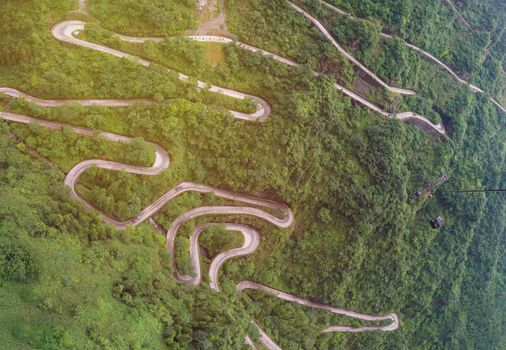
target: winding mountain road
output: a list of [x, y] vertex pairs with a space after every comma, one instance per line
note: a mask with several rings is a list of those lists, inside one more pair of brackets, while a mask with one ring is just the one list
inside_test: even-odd
[[[52, 29], [52, 35], [58, 40], [72, 44], [85, 47], [113, 55], [117, 57], [131, 59], [145, 66], [152, 64], [150, 61], [110, 48], [76, 38], [74, 34], [81, 32], [85, 29], [85, 22], [79, 21], [66, 21], [56, 24]], [[435, 124], [426, 118], [414, 112], [390, 113], [355, 93], [336, 83], [335, 88], [355, 101], [385, 117], [396, 119], [406, 122], [412, 122], [416, 126], [420, 125], [423, 130], [438, 135], [447, 135], [443, 124]], [[261, 120], [267, 117], [271, 112], [271, 108], [269, 104], [259, 97], [212, 85], [208, 86], [205, 82], [197, 81], [197, 87], [204, 89], [209, 89], [209, 91], [240, 99], [250, 98], [255, 102], [257, 109], [255, 113], [250, 114], [234, 111], [229, 111], [236, 119], [251, 120]], [[191, 35], [189, 39], [202, 42], [214, 42], [226, 44], [232, 43], [243, 49], [263, 54], [272, 58], [277, 61], [290, 66], [299, 66], [299, 64], [280, 56], [244, 43], [238, 42], [226, 37], [210, 35]], [[114, 33], [117, 37], [124, 41], [136, 43], [141, 43], [150, 40], [161, 42], [165, 38], [155, 37], [133, 37]], [[348, 53], [326, 32], [329, 39], [350, 59], [374, 79], [380, 79]], [[390, 87], [383, 82], [386, 88], [393, 92], [408, 94], [414, 94], [414, 91]], [[86, 13], [86, 0], [79, 0], [79, 11]], [[294, 4], [290, 3], [318, 23], [317, 27], [325, 29], [319, 22]], [[177, 73], [180, 80], [188, 82], [189, 77], [181, 73]], [[31, 98], [34, 102], [39, 99]], [[315, 76], [320, 74], [314, 72]], [[113, 100], [118, 103], [118, 100]]]
[[323, 333], [338, 332], [353, 332], [376, 331], [393, 331], [399, 329], [399, 321], [397, 315], [393, 313], [385, 316], [373, 316], [343, 309], [312, 301], [289, 294], [254, 282], [245, 280], [239, 283], [236, 287], [236, 291], [243, 291], [247, 289], [258, 290], [262, 291], [268, 294], [274, 295], [278, 298], [304, 306], [317, 309], [328, 311], [332, 313], [338, 314], [350, 317], [367, 321], [392, 321], [389, 325], [385, 326], [367, 327], [353, 328], [355, 327], [332, 326], [327, 328], [322, 331]]
[[118, 107], [123, 107], [130, 106], [134, 104], [144, 103], [145, 104], [153, 104], [154, 100], [142, 99], [77, 99], [73, 100], [63, 99], [54, 99], [46, 100], [37, 98], [22, 92], [16, 89], [5, 87], [0, 87], [0, 93], [17, 98], [23, 98], [34, 104], [44, 107], [55, 107], [70, 104], [76, 104], [84, 106], [95, 106]]
[[[423, 116], [413, 112], [389, 113], [378, 106], [339, 84], [335, 83], [335, 88], [355, 101], [387, 118], [397, 119], [404, 122], [416, 122], [415, 125], [421, 125], [422, 129], [430, 133], [443, 136], [447, 134], [442, 124], [435, 124]], [[300, 64], [280, 56], [244, 43], [238, 42], [226, 37], [210, 35], [186, 36], [192, 40], [202, 42], [212, 42], [226, 44], [233, 44], [243, 49], [253, 52], [258, 52], [275, 60], [284, 64], [295, 67], [300, 66]], [[142, 43], [151, 40], [157, 42], [162, 42], [166, 38], [154, 37], [132, 37], [119, 34], [114, 34], [120, 39], [127, 42], [138, 43]], [[314, 71], [316, 76], [321, 74]]]
[[[85, 26], [85, 22], [79, 21], [65, 21], [55, 25], [52, 29], [52, 35], [57, 39], [71, 44], [88, 48], [115, 56], [121, 58], [131, 59], [146, 67], [152, 64], [150, 61], [113, 49], [97, 44], [89, 42], [76, 38], [73, 34], [84, 30]], [[229, 111], [236, 119], [253, 120], [258, 120], [266, 118], [271, 112], [271, 107], [267, 102], [260, 98], [255, 96], [232, 90], [213, 85], [209, 85], [201, 81], [197, 81], [197, 86], [202, 89], [208, 89], [208, 91], [243, 100], [247, 98], [255, 101], [257, 109], [255, 113], [249, 114], [236, 111]], [[190, 77], [181, 73], [177, 73], [180, 80], [190, 83]]]
[[[396, 38], [401, 40], [407, 47], [414, 50], [418, 52], [425, 58], [430, 61], [434, 64], [439, 68], [447, 71], [451, 75], [460, 83], [468, 87], [474, 93], [485, 93], [482, 89], [474, 85], [463, 79], [447, 65], [430, 53], [408, 42], [400, 37], [381, 32], [380, 35], [384, 38], [388, 39], [392, 39]], [[330, 4], [323, 0], [318, 0], [320, 4], [321, 4], [329, 9], [334, 12], [341, 15], [347, 15], [354, 16], [349, 13], [342, 10]], [[490, 97], [491, 102], [495, 104], [501, 110], [506, 113], [506, 109], [494, 98]], [[454, 6], [451, 0], [443, 1], [447, 3], [460, 15], [458, 11]]]
[[[200, 283], [200, 271], [198, 243], [198, 238], [200, 234], [207, 226], [200, 226], [196, 228], [191, 237], [190, 254], [194, 267], [195, 277], [180, 274], [177, 270], [175, 255], [175, 241], [178, 230], [184, 223], [204, 215], [243, 215], [256, 217], [265, 220], [278, 227], [283, 228], [289, 227], [293, 222], [293, 215], [290, 209], [284, 205], [269, 201], [230, 193], [223, 197], [223, 191], [214, 190], [215, 195], [219, 197], [258, 206], [281, 210], [284, 214], [284, 217], [280, 218], [274, 216], [258, 208], [243, 206], [206, 206], [193, 209], [185, 213], [173, 221], [167, 233], [167, 249], [172, 254], [176, 279], [196, 285]], [[211, 285], [215, 290], [219, 291], [217, 278], [219, 269], [225, 261], [236, 256], [241, 256], [253, 253], [257, 248], [259, 241], [259, 235], [255, 230], [246, 226], [230, 224], [226, 223], [224, 228], [232, 227], [232, 231], [238, 231], [242, 233], [245, 239], [245, 245], [240, 248], [220, 254], [214, 259], [210, 269]]]
[[[167, 248], [171, 254], [175, 268], [175, 276], [178, 280], [198, 285], [201, 279], [198, 237], [210, 224], [198, 225], [191, 237], [190, 252], [195, 273], [193, 277], [177, 273], [175, 254], [175, 239], [180, 226], [191, 220], [208, 215], [245, 215], [260, 218], [280, 228], [289, 228], [294, 220], [292, 211], [284, 204], [189, 182], [182, 182], [167, 192], [141, 211], [137, 217], [124, 221], [119, 221], [103, 213], [99, 213], [104, 220], [120, 229], [124, 229], [129, 226], [135, 226], [149, 219], [171, 200], [181, 194], [190, 191], [202, 193], [214, 193], [214, 196], [245, 204], [241, 206], [205, 206], [192, 209], [175, 219], [167, 231]], [[134, 174], [153, 176], [159, 174], [170, 166], [170, 156], [160, 145], [148, 142], [155, 150], [155, 160], [152, 166], [146, 167], [96, 159], [85, 160], [74, 166], [65, 177], [64, 184], [69, 187], [71, 196], [82, 203], [88, 209], [95, 209], [76, 193], [75, 187], [80, 177], [88, 168], [95, 167], [115, 171], [123, 171]], [[291, 295], [251, 281], [243, 281], [237, 285], [237, 290], [252, 289], [260, 289], [282, 299], [310, 307], [318, 308], [356, 318], [374, 321], [388, 319], [392, 320], [392, 325], [383, 327], [363, 327], [359, 328], [335, 326], [326, 328], [321, 332], [359, 332], [379, 330], [392, 331], [398, 328], [397, 316], [393, 314], [383, 317], [366, 315], [321, 304]], [[230, 259], [251, 254], [256, 251], [260, 241], [260, 234], [249, 226], [231, 223], [225, 223], [225, 229], [240, 232], [244, 238], [243, 245], [218, 254], [211, 263], [209, 273], [212, 288], [219, 292], [218, 276], [221, 266]], [[114, 142], [132, 143], [134, 138], [107, 132], [98, 133], [88, 128], [6, 112], [0, 112], [0, 119], [23, 124], [35, 124], [52, 129], [58, 130], [64, 127], [70, 128], [77, 134], [90, 137], [95, 136]], [[84, 22], [76, 21], [67, 21], [55, 25], [52, 30], [53, 37], [61, 41], [107, 53], [122, 58], [132, 59], [145, 66], [149, 66], [152, 62], [100, 45], [91, 43], [75, 38], [73, 34], [84, 29]], [[68, 103], [76, 103], [84, 106], [99, 105], [111, 107], [118, 106], [126, 106], [136, 103], [153, 103], [149, 100], [88, 99], [76, 100], [44, 100], [36, 98], [14, 89], [0, 87], [0, 92], [13, 97], [26, 99], [33, 103], [45, 107], [59, 106]], [[230, 111], [235, 118], [250, 120], [257, 120], [267, 117], [271, 111], [268, 103], [257, 97], [212, 85], [199, 81], [198, 86], [220, 94], [240, 99], [251, 98], [257, 103], [257, 111], [251, 115], [234, 111]], [[260, 333], [259, 341], [269, 349], [280, 350], [279, 346], [254, 322]], [[351, 92], [341, 87], [345, 94], [386, 116], [390, 115]], [[298, 65], [293, 62], [245, 44], [239, 44], [242, 48], [270, 55], [275, 59], [288, 65]], [[194, 40], [208, 41], [213, 40], [223, 40], [216, 37], [195, 36]], [[79, 0], [79, 9], [84, 12], [86, 8], [85, 0]], [[408, 112], [403, 119], [423, 117]], [[178, 72], [180, 80], [189, 81], [189, 77]], [[255, 347], [250, 338], [246, 336], [245, 343]], [[257, 207], [265, 208], [278, 214], [276, 216]], [[137, 40], [148, 40], [141, 38]]]
[[[164, 170], [168, 168], [170, 164], [170, 158], [166, 151], [160, 146], [156, 144], [148, 142], [155, 150], [155, 161], [151, 167], [144, 167], [97, 159], [86, 160], [75, 165], [67, 174], [64, 180], [64, 184], [69, 187], [71, 196], [82, 203], [88, 209], [92, 209], [93, 206], [80, 197], [76, 192], [75, 187], [81, 174], [90, 168], [95, 167], [117, 171], [125, 171], [130, 173], [151, 176], [159, 174]], [[36, 124], [50, 129], [59, 130], [64, 127], [70, 128], [77, 134], [90, 137], [95, 136], [114, 142], [132, 143], [134, 138], [107, 132], [101, 132], [97, 134], [94, 130], [83, 127], [75, 126], [65, 123], [40, 119], [22, 115], [5, 112], [0, 112], [0, 118], [7, 121], [25, 124]], [[129, 225], [135, 225], [150, 217], [152, 211], [156, 212], [155, 208], [149, 207], [138, 217], [124, 222], [120, 222], [109, 216], [101, 213], [103, 219], [119, 228], [125, 228]]]
[[[210, 224], [199, 225], [194, 231], [190, 239], [190, 253], [195, 273], [195, 277], [178, 274], [175, 256], [175, 240], [178, 230], [184, 223], [202, 216], [213, 215], [244, 215], [256, 217], [266, 221], [280, 228], [289, 228], [293, 223], [293, 212], [284, 204], [231, 192], [204, 185], [187, 182], [183, 182], [171, 189], [150, 205], [142, 210], [138, 216], [125, 221], [119, 221], [99, 211], [104, 220], [120, 229], [125, 229], [129, 226], [135, 226], [149, 219], [172, 199], [185, 192], [214, 193], [215, 196], [236, 202], [247, 204], [252, 206], [205, 206], [192, 209], [174, 220], [167, 232], [167, 249], [171, 254], [177, 280], [197, 285], [201, 282], [200, 261], [198, 239], [200, 235]], [[170, 158], [166, 151], [160, 146], [150, 142], [155, 151], [155, 161], [151, 167], [144, 167], [96, 159], [86, 160], [79, 163], [72, 168], [65, 177], [64, 184], [69, 187], [71, 196], [82, 203], [88, 209], [95, 209], [92, 205], [88, 203], [77, 194], [75, 187], [79, 178], [88, 168], [95, 167], [116, 171], [123, 171], [131, 173], [151, 176], [159, 174], [170, 166]], [[249, 255], [256, 251], [260, 241], [260, 236], [257, 231], [249, 226], [231, 223], [224, 223], [225, 229], [240, 232], [244, 238], [243, 245], [218, 254], [211, 263], [209, 273], [212, 288], [219, 292], [218, 276], [220, 268], [227, 261], [236, 257]], [[126, 136], [105, 132], [96, 134], [93, 130], [60, 122], [45, 120], [12, 113], [0, 112], [0, 118], [7, 121], [25, 124], [35, 124], [52, 129], [58, 130], [64, 127], [68, 127], [78, 134], [91, 137], [95, 135], [104, 139], [115, 142], [131, 143], [134, 139]], [[369, 316], [345, 310], [322, 305], [259, 284], [251, 281], [243, 281], [237, 285], [237, 290], [241, 291], [245, 289], [261, 289], [282, 299], [311, 307], [317, 307], [348, 316], [368, 320], [381, 320], [392, 317]], [[321, 332], [359, 332], [380, 330], [393, 331], [398, 327], [367, 327], [357, 328], [342, 326], [331, 326]], [[269, 349], [280, 349], [268, 335], [255, 324], [259, 329], [261, 335], [260, 342]], [[256, 207], [263, 207], [282, 214], [278, 217]], [[245, 342], [252, 341], [247, 336]]]
[[[118, 221], [102, 213], [103, 219], [119, 229], [125, 229], [128, 225], [135, 226], [150, 218], [171, 200], [185, 192], [213, 193], [218, 197], [245, 204], [241, 206], [205, 206], [192, 209], [175, 219], [167, 231], [167, 248], [172, 256], [175, 271], [175, 276], [178, 280], [197, 285], [201, 282], [201, 274], [198, 238], [211, 224], [197, 225], [190, 238], [190, 254], [194, 270], [195, 276], [183, 275], [177, 272], [175, 256], [175, 239], [180, 227], [186, 222], [203, 216], [230, 215], [243, 215], [255, 217], [266, 221], [280, 228], [289, 228], [293, 223], [293, 212], [284, 204], [218, 189], [209, 186], [187, 182], [182, 182], [170, 190], [141, 211], [137, 217], [124, 221]], [[258, 290], [289, 302], [362, 320], [375, 322], [390, 321], [389, 325], [364, 327], [332, 326], [323, 329], [321, 333], [341, 332], [396, 331], [399, 327], [399, 320], [396, 314], [389, 314], [385, 316], [375, 316], [342, 309], [295, 296], [246, 279], [236, 286], [237, 291]], [[78, 196], [75, 187], [80, 176], [92, 166], [110, 170], [150, 176], [156, 175], [167, 169], [170, 164], [170, 157], [162, 147], [154, 143], [148, 143], [155, 149], [155, 162], [149, 168], [96, 159], [86, 160], [73, 167], [66, 176], [64, 182], [70, 189], [72, 197], [84, 204], [86, 208], [93, 209], [91, 205]], [[244, 238], [243, 245], [218, 254], [211, 262], [209, 273], [211, 287], [216, 291], [220, 290], [218, 281], [219, 271], [223, 264], [230, 259], [255, 253], [260, 241], [260, 235], [255, 229], [245, 225], [224, 223], [225, 230], [240, 232]], [[152, 62], [104, 46], [77, 39], [74, 33], [84, 30], [85, 23], [80, 21], [65, 21], [54, 26], [52, 30], [53, 37], [61, 41], [99, 51], [122, 58], [131, 59], [144, 66], [149, 66]], [[145, 99], [125, 99], [42, 100], [10, 88], [0, 88], [0, 92], [16, 98], [24, 98], [43, 107], [52, 107], [74, 102], [84, 106], [98, 105], [111, 107], [126, 106], [136, 103], [154, 103]], [[258, 97], [208, 84], [198, 80], [197, 87], [238, 99], [249, 98], [256, 102], [257, 110], [251, 114], [229, 111], [235, 118], [247, 120], [262, 120], [270, 114], [271, 108], [267, 102]], [[423, 124], [429, 130], [444, 135], [445, 131], [442, 125], [435, 125], [422, 116], [411, 112], [391, 114], [340, 85], [336, 84], [336, 89], [365, 106], [386, 117]], [[413, 91], [389, 86], [339, 45], [321, 23], [297, 6], [290, 3], [292, 7], [311, 21], [340, 52], [382, 86], [391, 92], [413, 96]], [[0, 112], [0, 118], [12, 122], [27, 124], [33, 123], [52, 129], [60, 129], [64, 126], [83, 136], [95, 136], [94, 130], [67, 124], [4, 112]], [[195, 35], [188, 38], [198, 41], [209, 42], [232, 43], [244, 49], [261, 53], [290, 66], [299, 66], [295, 62], [263, 50], [219, 36]], [[407, 46], [419, 52], [455, 77], [460, 83], [468, 85], [473, 92], [483, 92], [481, 89], [461, 79], [450, 68], [430, 54], [413, 45], [404, 42]], [[101, 131], [97, 136], [113, 142], [131, 143], [133, 138]], [[269, 349], [280, 350], [279, 346], [254, 322], [260, 333], [260, 342]], [[133, 42], [143, 42], [147, 40], [161, 41], [161, 38], [133, 38], [117, 34], [123, 40]], [[86, 12], [86, 0], [79, 0], [79, 10]], [[179, 79], [189, 82], [189, 76], [178, 73]], [[266, 208], [282, 215], [276, 216], [257, 207]], [[255, 347], [251, 339], [246, 335], [245, 343]], [[492, 99], [497, 106], [506, 112], [502, 106]], [[393, 38], [387, 34], [382, 34], [386, 38]], [[341, 14], [345, 11], [334, 9]]]
[[380, 78], [374, 73], [366, 67], [353, 56], [346, 51], [333, 37], [323, 25], [319, 21], [304, 10], [298, 6], [289, 1], [288, 0], [289, 5], [296, 11], [302, 14], [318, 28], [321, 32], [335, 48], [349, 60], [352, 62], [374, 80], [386, 89], [391, 92], [406, 95], [415, 95], [416, 93], [412, 90], [393, 87], [389, 85]]

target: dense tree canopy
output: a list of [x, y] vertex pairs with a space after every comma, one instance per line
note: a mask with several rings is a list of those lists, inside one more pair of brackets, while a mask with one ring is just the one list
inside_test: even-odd
[[[48, 29], [76, 5], [73, 1], [32, 1], [0, 3], [0, 42], [0, 82], [42, 98], [150, 98], [156, 103], [117, 108], [67, 106], [43, 108], [22, 100], [0, 95], [0, 110], [136, 137], [133, 144], [110, 143], [95, 137], [82, 137], [65, 128], [58, 130], [0, 122], [0, 330], [3, 346], [10, 348], [70, 349], [240, 349], [247, 333], [256, 341], [259, 333], [248, 322], [253, 319], [285, 349], [502, 349], [506, 343], [504, 226], [506, 199], [500, 195], [460, 194], [449, 190], [505, 187], [506, 119], [485, 95], [473, 93], [396, 40], [382, 40], [378, 33], [386, 28], [415, 41], [415, 31], [432, 52], [448, 51], [449, 62], [500, 92], [501, 44], [498, 13], [485, 20], [494, 3], [469, 1], [460, 9], [474, 26], [494, 32], [492, 56], [479, 65], [488, 33], [466, 31], [463, 36], [457, 22], [448, 23], [440, 35], [434, 35], [435, 26], [453, 13], [435, 1], [333, 1], [361, 18], [331, 14], [312, 0], [297, 2], [320, 18], [341, 44], [387, 81], [417, 90], [417, 96], [400, 98], [373, 87], [360, 92], [392, 111], [412, 110], [445, 124], [449, 137], [438, 139], [413, 126], [391, 119], [387, 120], [351, 102], [334, 88], [335, 80], [351, 88], [362, 86], [361, 80], [348, 61], [339, 55], [304, 18], [280, 0], [227, 1], [228, 26], [244, 41], [302, 62], [304, 66], [292, 69], [261, 55], [226, 45], [222, 63], [210, 64], [201, 45], [182, 38], [139, 44], [119, 42], [108, 29], [136, 35], [169, 35], [193, 26], [194, 1], [90, 1], [88, 5], [101, 24], [88, 24], [83, 38], [155, 61], [150, 67], [54, 41]], [[87, 211], [71, 199], [62, 182], [65, 173], [80, 160], [100, 158], [140, 165], [151, 164], [154, 154], [144, 141], [159, 143], [171, 156], [171, 167], [158, 176], [142, 176], [93, 168], [82, 175], [76, 190], [101, 211], [126, 220], [180, 182], [191, 181], [283, 202], [295, 212], [295, 226], [281, 230], [256, 218], [232, 216], [200, 218], [182, 226], [176, 241], [177, 269], [192, 274], [188, 252], [189, 236], [196, 224], [234, 222], [250, 225], [261, 233], [260, 248], [252, 255], [227, 262], [220, 273], [221, 294], [210, 289], [206, 272], [212, 258], [224, 250], [242, 245], [242, 237], [216, 224], [201, 234], [203, 282], [198, 288], [175, 282], [172, 259], [165, 248], [165, 237], [146, 224], [120, 231], [104, 223], [95, 211]], [[235, 284], [246, 278], [294, 294], [352, 310], [380, 315], [396, 312], [402, 324], [396, 332], [319, 334], [326, 326], [368, 324], [291, 304], [260, 292], [235, 293]], [[169, 68], [222, 86], [261, 96], [270, 102], [273, 112], [263, 123], [234, 120], [226, 109], [252, 111], [251, 102], [222, 97], [180, 81]], [[176, 217], [197, 206], [238, 204], [199, 193], [186, 193], [167, 204], [153, 219], [166, 230]], [[430, 200], [415, 201], [413, 192], [445, 172], [451, 177]], [[443, 229], [433, 231], [428, 220], [437, 215], [445, 216]], [[428, 23], [416, 28], [414, 18], [426, 18]], [[328, 73], [314, 77], [312, 69]]]

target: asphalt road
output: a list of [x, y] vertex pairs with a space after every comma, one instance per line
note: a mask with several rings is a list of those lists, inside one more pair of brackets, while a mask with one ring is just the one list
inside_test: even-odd
[[[445, 135], [446, 133], [443, 124], [435, 124], [426, 118], [413, 112], [405, 112], [397, 114], [392, 114], [383, 110], [382, 108], [367, 100], [350, 90], [336, 83], [335, 84], [335, 88], [355, 101], [380, 114], [383, 116], [401, 120], [401, 121], [410, 122], [415, 120], [425, 126], [423, 129], [438, 135]], [[199, 35], [197, 36], [188, 36], [190, 39], [201, 42], [213, 42], [227, 44], [234, 44], [240, 48], [254, 52], [260, 52], [260, 53], [284, 64], [292, 66], [299, 66], [299, 64], [283, 57], [252, 46], [244, 43], [238, 42], [226, 37], [210, 35]], [[129, 42], [139, 43], [151, 40], [158, 42], [165, 40], [164, 38], [154, 37], [132, 37], [116, 34], [120, 39]], [[314, 75], [319, 75], [315, 71]]]
[[397, 315], [393, 313], [385, 316], [376, 316], [365, 314], [355, 312], [312, 301], [307, 299], [302, 298], [274, 289], [255, 282], [246, 280], [239, 283], [236, 287], [236, 291], [243, 291], [247, 289], [260, 290], [264, 292], [275, 296], [280, 299], [295, 303], [307, 307], [323, 310], [357, 319], [368, 321], [392, 321], [389, 325], [385, 326], [365, 327], [351, 327], [335, 326], [329, 327], [323, 330], [322, 333], [341, 332], [354, 332], [377, 331], [393, 331], [399, 329], [399, 321]]
[[395, 93], [406, 95], [413, 95], [417, 94], [412, 90], [399, 88], [390, 86], [360, 62], [352, 55], [347, 52], [333, 37], [321, 23], [315, 18], [298, 6], [288, 1], [291, 7], [296, 11], [302, 14], [318, 28], [321, 32], [334, 47], [349, 60], [352, 62], [364, 72], [383, 87], [389, 91]]
[[[74, 33], [83, 31], [85, 27], [85, 22], [79, 21], [65, 21], [55, 25], [52, 29], [52, 35], [58, 40], [79, 46], [88, 48], [122, 58], [133, 60], [146, 67], [152, 64], [150, 61], [113, 49], [104, 46], [79, 39], [74, 36]], [[217, 93], [234, 98], [241, 99], [249, 98], [255, 102], [257, 108], [255, 112], [250, 114], [231, 110], [230, 112], [236, 119], [253, 120], [260, 120], [266, 118], [271, 112], [271, 107], [266, 101], [258, 97], [244, 93], [228, 89], [213, 85], [209, 85], [202, 81], [197, 81], [197, 86], [202, 89]], [[190, 78], [182, 73], [178, 73], [179, 79], [183, 81], [190, 82]]]
[[[438, 67], [447, 71], [451, 75], [460, 83], [469, 87], [470, 90], [475, 93], [485, 93], [482, 89], [470, 83], [463, 79], [447, 65], [433, 55], [426, 51], [408, 42], [401, 38], [385, 33], [381, 33], [381, 36], [388, 39], [398, 38], [408, 47], [420, 53], [424, 58], [433, 63]], [[331, 10], [341, 15], [352, 15], [330, 4], [323, 0], [319, 0], [320, 3]], [[459, 17], [466, 23], [465, 21], [453, 4], [452, 0], [443, 0], [443, 2], [447, 3], [454, 9]], [[500, 109], [506, 113], [506, 109], [495, 99], [491, 97], [490, 100]]]
[[[183, 182], [171, 189], [144, 209], [134, 218], [121, 222], [102, 213], [103, 219], [119, 229], [137, 225], [150, 218], [172, 199], [185, 192], [214, 193], [215, 196], [244, 204], [240, 206], [205, 206], [192, 209], [174, 220], [167, 232], [167, 248], [172, 255], [175, 266], [174, 247], [176, 234], [181, 226], [186, 222], [202, 216], [213, 215], [243, 215], [256, 217], [266, 221], [280, 228], [289, 228], [294, 220], [292, 211], [284, 204], [189, 182]], [[71, 169], [63, 182], [70, 188], [71, 196], [82, 203], [87, 209], [93, 209], [91, 205], [78, 196], [75, 190], [75, 186], [81, 174], [91, 167], [96, 167], [116, 171], [123, 171], [135, 174], [151, 176], [159, 174], [170, 166], [170, 157], [162, 147], [154, 143], [150, 143], [154, 148], [156, 156], [153, 165], [149, 167], [136, 166], [97, 159], [86, 160], [79, 163]], [[377, 330], [392, 331], [398, 328], [398, 320], [395, 314], [382, 317], [362, 314], [321, 304], [291, 295], [251, 281], [242, 281], [237, 287], [238, 292], [247, 289], [260, 289], [279, 298], [303, 305], [370, 321], [392, 320], [392, 324], [384, 327], [365, 327], [359, 328], [335, 326], [326, 328], [321, 332], [359, 332]], [[261, 238], [256, 230], [248, 226], [230, 223], [225, 223], [225, 229], [240, 232], [244, 238], [243, 246], [219, 253], [211, 263], [209, 274], [212, 288], [219, 292], [218, 277], [220, 268], [230, 259], [251, 254], [257, 249]], [[53, 36], [58, 40], [96, 50], [122, 58], [132, 59], [145, 66], [149, 66], [151, 62], [130, 55], [101, 45], [91, 43], [75, 38], [73, 34], [84, 29], [84, 22], [76, 21], [67, 21], [55, 25], [52, 30]], [[123, 106], [141, 102], [152, 103], [148, 100], [44, 100], [33, 97], [14, 89], [0, 87], [0, 92], [15, 97], [23, 97], [39, 105], [47, 107], [57, 106], [68, 103], [74, 103], [85, 105]], [[266, 118], [270, 113], [270, 107], [267, 102], [257, 97], [211, 85], [199, 81], [197, 86], [229, 96], [242, 99], [249, 97], [257, 102], [257, 110], [253, 115], [230, 111], [234, 117], [247, 120], [256, 120]], [[60, 129], [64, 126], [68, 127], [78, 134], [85, 136], [93, 136], [96, 132], [87, 128], [0, 111], [0, 118], [12, 122], [27, 124], [33, 123], [52, 129]], [[176, 279], [198, 285], [201, 279], [198, 239], [200, 234], [211, 224], [197, 226], [191, 237], [190, 252], [196, 276], [187, 276], [179, 274], [176, 267]], [[113, 142], [132, 142], [133, 138], [101, 131], [97, 136]], [[260, 342], [269, 349], [280, 350], [279, 346], [254, 322], [260, 333]], [[341, 87], [343, 92], [361, 103], [385, 116], [391, 116], [374, 105], [351, 92]], [[252, 51], [258, 51], [270, 55], [275, 59], [288, 65], [298, 65], [294, 62], [239, 42], [239, 46]], [[193, 40], [223, 40], [212, 37], [196, 36]], [[85, 0], [79, 0], [80, 10], [85, 11]], [[419, 118], [413, 112], [403, 118]], [[250, 338], [246, 337], [244, 342], [254, 347]], [[179, 74], [181, 80], [189, 81], [187, 76]], [[258, 208], [267, 208], [270, 212]]]

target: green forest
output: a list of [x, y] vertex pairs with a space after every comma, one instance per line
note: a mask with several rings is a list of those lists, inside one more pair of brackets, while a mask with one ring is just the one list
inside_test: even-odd
[[[80, 12], [75, 0], [4, 0], [0, 4], [0, 87], [14, 88], [41, 99], [143, 99], [149, 102], [120, 107], [88, 106], [71, 103], [47, 108], [0, 92], [0, 111], [86, 127], [95, 132], [89, 136], [77, 135], [69, 126], [58, 130], [0, 120], [0, 349], [247, 349], [246, 335], [262, 350], [258, 330], [249, 323], [253, 320], [283, 349], [506, 349], [506, 195], [499, 193], [458, 193], [462, 189], [506, 188], [506, 114], [490, 101], [491, 96], [506, 105], [506, 3], [492, 0], [441, 1], [383, 0], [326, 0], [350, 14], [339, 15], [315, 0], [292, 1], [316, 17], [345, 49], [391, 85], [416, 90], [414, 96], [395, 95], [372, 83], [307, 20], [284, 0], [225, 0], [223, 11], [231, 38], [301, 63], [296, 68], [231, 44], [205, 44], [185, 37], [185, 31], [206, 27], [195, 0], [175, 1], [87, 0]], [[100, 212], [122, 221], [136, 217], [142, 209], [182, 182], [192, 182], [286, 204], [293, 211], [295, 223], [284, 230], [252, 216], [208, 215], [184, 224], [178, 233], [174, 258], [167, 250], [165, 232], [176, 218], [196, 207], [240, 204], [206, 193], [187, 192], [170, 201], [148, 221], [121, 231], [101, 219]], [[285, 301], [260, 291], [236, 292], [235, 284], [247, 279], [298, 296], [353, 311], [376, 315], [397, 314], [401, 325], [393, 332], [320, 333], [325, 327], [376, 325]], [[155, 154], [151, 142], [166, 149], [171, 165], [157, 176], [146, 176], [94, 167], [82, 173], [75, 191], [97, 210], [85, 210], [64, 185], [64, 177], [77, 163], [95, 158], [139, 166], [153, 165]], [[208, 270], [214, 256], [243, 244], [243, 237], [220, 226], [227, 221], [251, 226], [261, 234], [260, 246], [253, 254], [227, 261], [219, 272], [221, 293], [210, 288]], [[445, 126], [447, 136], [437, 137], [411, 124], [380, 116], [335, 90], [336, 81], [391, 113], [413, 111]], [[50, 28], [65, 20], [86, 21], [85, 30], [75, 34], [78, 38], [153, 61], [147, 68], [134, 61], [54, 39]], [[263, 121], [236, 120], [228, 111], [255, 112], [253, 101], [217, 94], [196, 85], [196, 79], [260, 97], [268, 102], [273, 112]], [[189, 236], [198, 224], [216, 223], [200, 237], [202, 284], [195, 286], [176, 281], [175, 270], [192, 274]], [[403, 41], [418, 45], [442, 60], [465, 79], [486, 92], [477, 94], [406, 46]], [[430, 197], [417, 201], [413, 194], [444, 173], [451, 178]], [[98, 136], [103, 131], [135, 138], [132, 143], [112, 142]], [[121, 41], [116, 34], [163, 39], [134, 42]], [[444, 216], [443, 228], [432, 229], [431, 218]], [[187, 83], [178, 78], [177, 71], [190, 77]], [[398, 39], [385, 39], [380, 32], [396, 35]]]

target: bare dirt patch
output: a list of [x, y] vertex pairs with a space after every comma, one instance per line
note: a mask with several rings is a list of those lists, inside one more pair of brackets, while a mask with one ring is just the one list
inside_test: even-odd
[[195, 30], [191, 30], [186, 32], [187, 35], [203, 35], [207, 34], [212, 35], [216, 35], [229, 36], [226, 24], [225, 15], [225, 0], [204, 0], [199, 2], [199, 13], [200, 21], [199, 19], [200, 26]]

